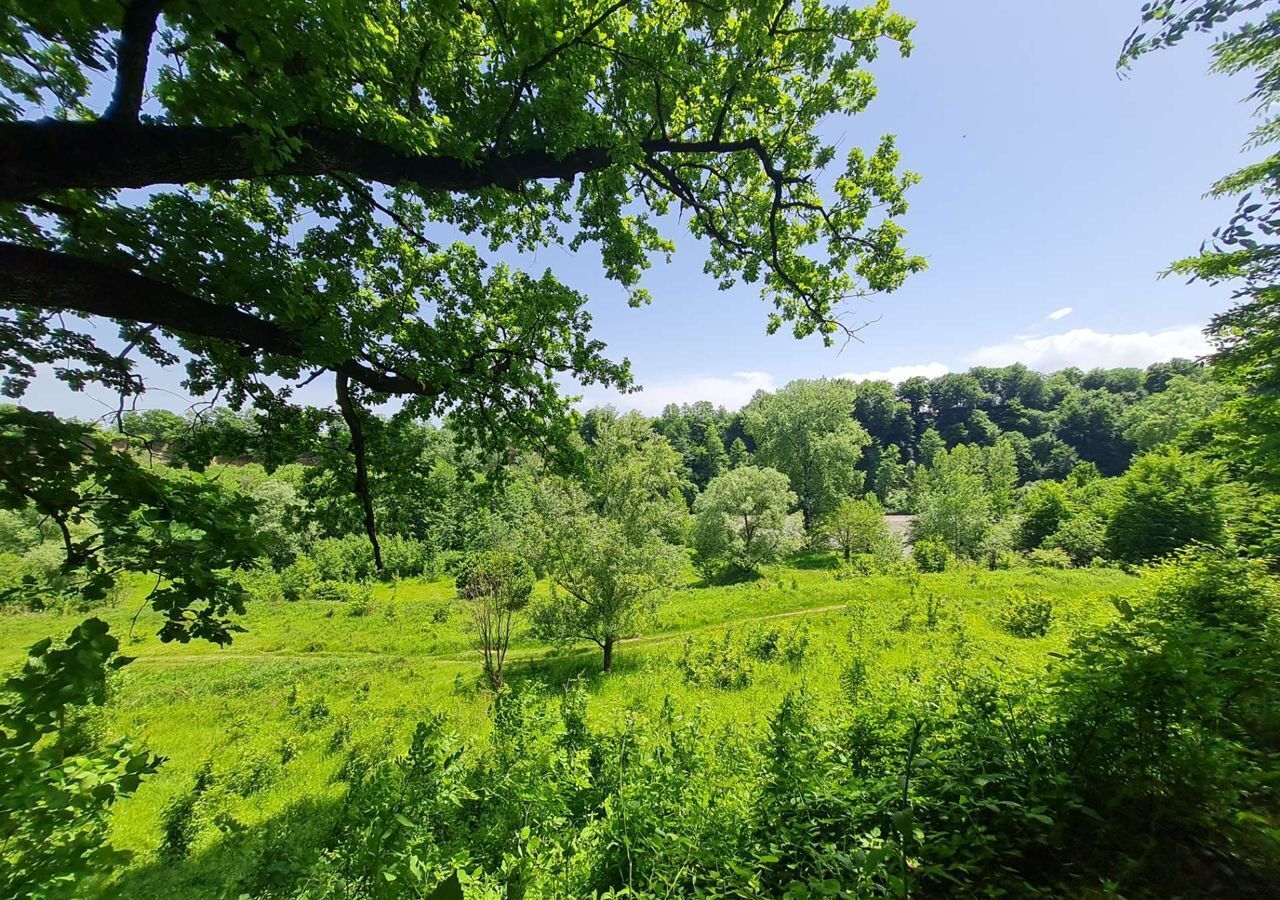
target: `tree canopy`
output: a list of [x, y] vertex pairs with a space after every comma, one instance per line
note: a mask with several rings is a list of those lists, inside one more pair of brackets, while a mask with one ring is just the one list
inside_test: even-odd
[[[767, 327], [832, 340], [846, 329], [844, 300], [895, 288], [924, 263], [903, 249], [899, 223], [914, 176], [900, 172], [893, 139], [850, 150], [834, 173], [836, 150], [816, 133], [825, 116], [861, 112], [876, 94], [866, 64], [886, 45], [908, 54], [912, 23], [879, 2], [860, 9], [772, 0], [720, 6], [679, 2], [574, 2], [545, 7], [504, 0], [486, 4], [336, 0], [255, 4], [161, 0], [68, 4], [7, 0], [0, 44], [0, 283], [11, 311], [0, 330], [0, 360], [10, 395], [20, 395], [39, 363], [52, 363], [72, 387], [100, 381], [128, 396], [145, 389], [133, 359], [186, 364], [185, 388], [286, 417], [296, 385], [328, 372], [352, 435], [356, 490], [368, 494], [361, 424], [365, 408], [396, 395], [420, 418], [447, 415], [462, 439], [489, 447], [565, 445], [570, 415], [558, 378], [629, 388], [632, 373], [592, 338], [583, 296], [552, 276], [486, 263], [481, 248], [598, 247], [603, 270], [637, 305], [648, 299], [639, 279], [653, 255], [673, 252], [674, 212], [709, 249], [708, 273], [722, 286], [753, 282], [773, 305]], [[99, 318], [119, 325], [119, 347], [85, 322]]]

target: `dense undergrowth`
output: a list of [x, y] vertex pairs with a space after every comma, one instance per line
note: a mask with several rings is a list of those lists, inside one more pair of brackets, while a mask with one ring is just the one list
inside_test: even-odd
[[[447, 582], [380, 586], [367, 613], [355, 603], [263, 603], [251, 608], [248, 632], [227, 651], [165, 645], [148, 636], [125, 647], [142, 658], [118, 675], [100, 729], [141, 735], [148, 748], [170, 757], [158, 775], [116, 809], [112, 842], [135, 853], [133, 864], [97, 889], [101, 896], [401, 897], [422, 895], [456, 870], [469, 896], [728, 896], [1171, 895], [1195, 883], [1199, 894], [1265, 895], [1276, 853], [1273, 792], [1280, 722], [1265, 700], [1277, 687], [1272, 588], [1246, 564], [1204, 553], [1135, 578], [1112, 570], [961, 569], [936, 575], [851, 577], [829, 557], [810, 553], [754, 582], [683, 589], [664, 604], [656, 633], [620, 647], [616, 674], [599, 676], [594, 654], [549, 650], [524, 634], [515, 642], [508, 687], [496, 697], [484, 688]], [[19, 647], [23, 629], [49, 628], [49, 613], [7, 619], [6, 655]], [[1049, 624], [1024, 630], [1029, 603]], [[101, 611], [109, 619], [133, 614], [122, 607]]]

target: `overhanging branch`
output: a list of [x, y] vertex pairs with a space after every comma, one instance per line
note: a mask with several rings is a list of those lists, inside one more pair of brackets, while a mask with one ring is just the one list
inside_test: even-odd
[[[286, 133], [301, 145], [290, 157], [265, 160], [254, 148], [257, 132], [244, 127], [185, 126], [103, 120], [73, 122], [44, 119], [0, 123], [0, 200], [29, 201], [44, 194], [69, 189], [124, 189], [166, 184], [203, 183], [274, 176], [311, 176], [345, 174], [384, 184], [408, 185], [431, 191], [463, 192], [489, 187], [515, 188], [534, 179], [568, 179], [614, 165], [613, 152], [605, 146], [583, 147], [560, 156], [544, 150], [529, 150], [468, 160], [446, 155], [405, 153], [386, 144], [340, 130], [310, 126], [289, 128]], [[758, 139], [685, 141], [661, 137], [641, 142], [644, 153], [720, 154], [751, 150], [767, 162]]]
[[236, 307], [208, 302], [167, 284], [122, 268], [58, 252], [0, 241], [0, 305], [44, 310], [70, 311], [157, 326], [173, 333], [231, 342], [255, 351], [293, 358], [335, 371], [380, 393], [437, 397], [439, 389], [425, 381], [377, 369], [357, 359], [325, 360], [308, 351], [298, 337], [279, 324], [258, 317]]

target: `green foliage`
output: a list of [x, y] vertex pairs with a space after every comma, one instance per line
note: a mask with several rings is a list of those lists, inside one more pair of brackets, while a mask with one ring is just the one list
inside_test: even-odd
[[851, 498], [842, 501], [838, 507], [824, 519], [821, 525], [821, 533], [827, 536], [842, 553], [845, 561], [850, 562], [853, 554], [868, 554], [886, 556], [901, 555], [901, 548], [885, 521], [885, 510], [872, 494], [865, 499], [859, 500]]
[[[446, 415], [464, 441], [499, 453], [528, 441], [565, 448], [575, 423], [557, 378], [627, 387], [630, 368], [605, 359], [580, 295], [551, 276], [487, 264], [469, 243], [442, 247], [425, 233], [461, 232], [496, 250], [599, 246], [601, 271], [642, 305], [641, 275], [653, 257], [676, 250], [668, 227], [683, 220], [691, 238], [709, 241], [708, 273], [722, 286], [752, 282], [772, 304], [767, 327], [834, 340], [842, 331], [837, 305], [851, 295], [892, 290], [925, 264], [901, 247], [905, 193], [917, 178], [901, 171], [893, 139], [838, 154], [818, 126], [830, 116], [861, 113], [876, 93], [865, 65], [887, 47], [909, 53], [912, 23], [880, 2], [861, 8], [706, 8], [659, 2], [633, 8], [571, 4], [513, 30], [523, 11], [499, 5], [449, 13], [419, 5], [389, 7], [367, 16], [296, 1], [260, 7], [141, 4], [124, 17], [116, 4], [93, 2], [62, 9], [20, 0], [8, 4], [0, 62], [0, 105], [7, 123], [42, 122], [8, 136], [24, 149], [2, 226], [23, 260], [44, 259], [57, 271], [121, 279], [138, 293], [137, 305], [97, 304], [82, 290], [53, 306], [38, 274], [4, 340], [9, 392], [23, 391], [38, 364], [62, 361], [57, 375], [76, 388], [93, 381], [136, 394], [144, 387], [131, 360], [72, 317], [50, 324], [54, 310], [119, 318], [132, 353], [168, 365], [186, 363], [186, 388], [195, 396], [220, 392], [238, 406], [252, 404], [272, 420], [267, 432], [286, 437], [305, 412], [290, 402], [299, 383], [326, 369], [350, 381], [356, 408], [404, 394], [411, 413], [424, 420]], [[125, 142], [134, 148], [110, 174], [97, 165]], [[464, 60], [424, 53], [426, 47], [470, 47]], [[110, 104], [88, 90], [116, 75]], [[638, 77], [666, 85], [660, 92], [637, 90]], [[160, 162], [179, 158], [185, 170], [175, 173]], [[677, 204], [693, 215], [668, 216]]]
[[[686, 641], [678, 665], [687, 684], [699, 687], [707, 687], [724, 690], [738, 690], [750, 685], [752, 678], [752, 667], [745, 648], [734, 640], [733, 631], [725, 632], [719, 641], [697, 642], [691, 637]], [[757, 653], [763, 648], [758, 642], [755, 646]]]
[[796, 517], [789, 515], [789, 509], [797, 502], [785, 475], [773, 469], [747, 466], [729, 472], [712, 481], [695, 503], [692, 541], [699, 565], [707, 572], [714, 573], [725, 569], [754, 572], [800, 547], [803, 540], [802, 527]]
[[1280, 686], [1276, 649], [1277, 586], [1256, 565], [1206, 547], [1184, 551], [1145, 574], [1140, 596], [1119, 602], [1119, 622], [1080, 637], [1054, 691], [1059, 717], [1055, 730], [1062, 766], [1073, 774], [1073, 787], [1092, 823], [1106, 823], [1102, 832], [1076, 817], [1080, 834], [1089, 836], [1086, 851], [1124, 860], [1131, 881], [1158, 895], [1192, 882], [1207, 886], [1217, 883], [1234, 894], [1264, 896], [1274, 881], [1277, 840], [1264, 809], [1269, 791], [1261, 786], [1275, 779], [1276, 700]]
[[159, 852], [168, 860], [177, 861], [187, 857], [195, 841], [199, 826], [197, 816], [200, 800], [213, 783], [212, 762], [208, 761], [197, 771], [195, 781], [190, 790], [180, 794], [172, 799], [163, 811], [161, 818], [162, 838]]
[[930, 572], [934, 573], [945, 571], [949, 564], [951, 555], [946, 545], [940, 541], [929, 538], [923, 538], [913, 543], [911, 556], [915, 565], [920, 572]]
[[1274, 361], [1280, 353], [1280, 258], [1276, 237], [1280, 216], [1274, 188], [1280, 171], [1280, 155], [1273, 147], [1280, 135], [1275, 102], [1280, 95], [1280, 14], [1260, 0], [1162, 0], [1144, 6], [1142, 24], [1130, 35], [1119, 62], [1124, 67], [1146, 53], [1176, 44], [1191, 32], [1213, 33], [1213, 71], [1253, 78], [1253, 88], [1248, 98], [1259, 121], [1246, 143], [1246, 149], [1273, 148], [1266, 154], [1214, 183], [1210, 196], [1238, 198], [1234, 215], [1203, 244], [1200, 254], [1174, 263], [1168, 272], [1213, 284], [1232, 284], [1235, 289], [1235, 306], [1213, 318], [1207, 331], [1216, 348], [1212, 359], [1216, 376], [1236, 398], [1228, 400], [1214, 427], [1216, 453], [1245, 478], [1274, 494], [1280, 487], [1280, 375]]
[[1100, 518], [1088, 513], [1080, 513], [1067, 520], [1045, 539], [1039, 551], [1060, 551], [1066, 554], [1071, 564], [1077, 566], [1088, 565], [1097, 559], [1105, 558], [1107, 554], [1105, 524]]
[[1114, 558], [1133, 563], [1142, 562], [1167, 555], [1191, 543], [1220, 544], [1225, 540], [1226, 503], [1223, 491], [1223, 475], [1220, 467], [1201, 458], [1174, 450], [1164, 450], [1147, 454], [1137, 459], [1132, 467], [1119, 481], [1113, 500], [1114, 507], [1106, 528], [1106, 541], [1109, 552]]
[[1053, 615], [1053, 601], [1046, 597], [1033, 596], [1026, 591], [1016, 590], [1009, 593], [1000, 616], [1001, 624], [1009, 633], [1021, 638], [1042, 637], [1047, 633], [1052, 623]]
[[127, 858], [107, 841], [107, 814], [114, 803], [135, 793], [144, 778], [154, 774], [162, 760], [124, 740], [104, 742], [78, 734], [72, 723], [87, 708], [101, 706], [106, 700], [108, 675], [130, 661], [117, 655], [118, 643], [102, 620], [90, 619], [73, 629], [64, 647], [55, 649], [50, 639], [33, 645], [21, 673], [5, 682], [0, 713], [0, 898], [53, 898], [79, 896], [84, 883], [121, 864]]
[[1041, 547], [1029, 551], [1025, 557], [1028, 564], [1043, 568], [1064, 569], [1072, 567], [1073, 560], [1070, 554], [1064, 549], [1056, 547]]
[[1212, 377], [1175, 375], [1166, 380], [1163, 390], [1146, 397], [1127, 411], [1125, 435], [1135, 446], [1140, 454], [1164, 444], [1176, 443], [1183, 435], [1203, 431], [1208, 421], [1235, 392], [1230, 386]]
[[532, 552], [556, 589], [532, 611], [538, 633], [554, 641], [591, 640], [603, 648], [605, 672], [612, 670], [612, 651], [617, 640], [638, 630], [652, 617], [660, 592], [674, 584], [684, 555], [669, 539], [681, 530], [687, 512], [678, 490], [675, 451], [640, 417], [635, 414], [603, 420], [594, 444], [587, 450], [583, 486], [558, 478], [544, 478], [537, 486], [534, 508], [537, 518]]
[[1115, 475], [1125, 470], [1134, 450], [1124, 431], [1124, 401], [1113, 392], [1101, 389], [1072, 392], [1057, 411], [1056, 435], [1078, 453], [1080, 459], [1095, 463], [1104, 475]]
[[255, 535], [244, 526], [254, 512], [253, 503], [191, 474], [146, 470], [129, 456], [115, 452], [106, 440], [92, 429], [20, 408], [2, 407], [0, 417], [0, 506], [12, 510], [31, 508], [57, 525], [64, 549], [63, 574], [77, 577], [77, 589], [88, 601], [104, 598], [121, 572], [149, 572], [159, 577], [148, 603], [167, 617], [160, 631], [162, 639], [187, 642], [193, 637], [228, 643], [235, 628], [228, 616], [243, 611], [244, 591], [225, 574], [228, 567], [252, 565], [261, 551]]
[[806, 529], [810, 529], [843, 499], [861, 490], [863, 475], [857, 468], [863, 449], [871, 441], [865, 430], [852, 418], [858, 389], [852, 382], [840, 379], [794, 380], [776, 393], [758, 395], [743, 412], [744, 426], [756, 445], [755, 464], [784, 473], [798, 498]]
[[469, 602], [479, 647], [484, 656], [485, 675], [494, 689], [502, 689], [505, 660], [510, 642], [515, 615], [527, 607], [534, 583], [533, 571], [523, 558], [509, 552], [489, 551], [471, 556], [461, 567], [456, 580], [460, 597]]
[[912, 533], [917, 543], [924, 538], [942, 542], [953, 556], [977, 558], [993, 518], [991, 494], [986, 483], [981, 451], [962, 445], [948, 451], [944, 450], [936, 454], [932, 467], [917, 469], [916, 515], [912, 523]]

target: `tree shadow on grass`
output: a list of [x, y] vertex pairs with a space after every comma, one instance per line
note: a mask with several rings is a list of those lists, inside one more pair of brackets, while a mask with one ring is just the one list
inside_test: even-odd
[[801, 570], [835, 570], [841, 568], [841, 558], [837, 552], [829, 550], [807, 550], [795, 554], [787, 558], [786, 563], [789, 567]]
[[695, 588], [722, 587], [755, 582], [760, 580], [764, 577], [758, 572], [734, 567], [723, 570], [713, 575], [703, 575], [702, 579], [693, 585]]
[[579, 681], [591, 692], [597, 691], [614, 678], [622, 677], [641, 668], [642, 660], [638, 648], [630, 648], [624, 643], [617, 646], [614, 652], [613, 673], [609, 675], [603, 674], [601, 652], [597, 647], [577, 648], [541, 658], [524, 658], [508, 662], [505, 675], [507, 683], [514, 688], [536, 687], [550, 691], [560, 691], [568, 682]]
[[278, 814], [252, 827], [229, 829], [219, 840], [182, 859], [170, 860], [154, 855], [104, 886], [100, 896], [133, 900], [169, 900], [173, 898], [214, 898], [263, 895], [267, 893], [291, 895], [295, 886], [305, 877], [320, 855], [341, 810], [342, 798], [323, 800], [308, 798], [295, 803]]

